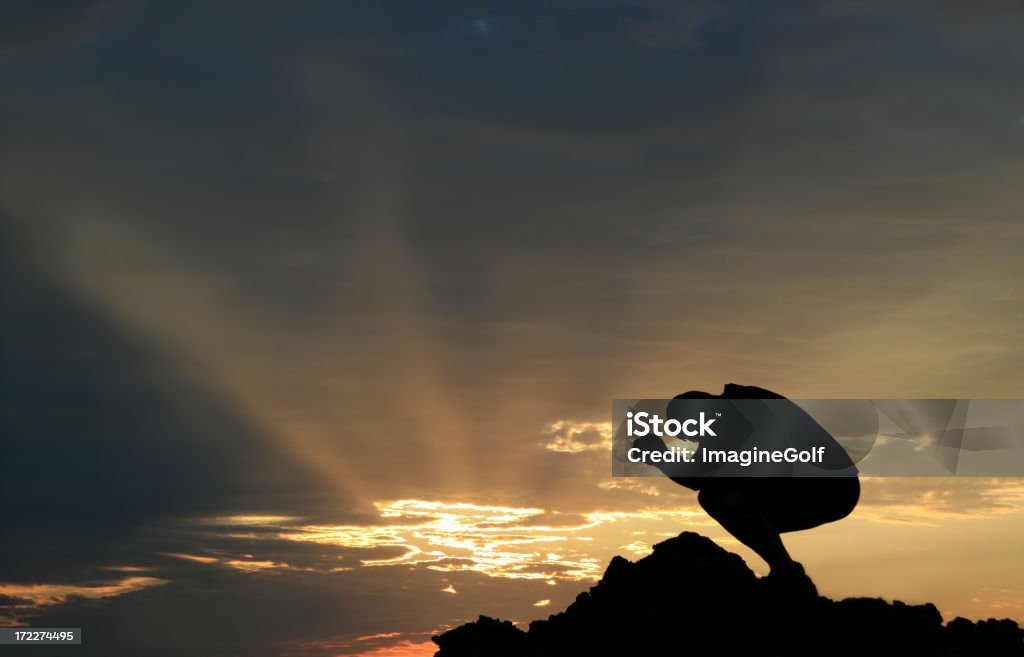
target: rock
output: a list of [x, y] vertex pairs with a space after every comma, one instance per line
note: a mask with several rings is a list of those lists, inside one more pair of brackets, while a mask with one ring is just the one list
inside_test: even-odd
[[467, 657], [511, 657], [527, 654], [527, 634], [508, 621], [501, 621], [481, 615], [477, 621], [455, 628], [432, 639], [440, 648], [437, 654], [449, 654]]
[[739, 556], [725, 550], [699, 534], [687, 532], [654, 546], [653, 553], [634, 563], [619, 556], [613, 558], [600, 582], [579, 596], [565, 611], [531, 623], [526, 633], [509, 623], [485, 617], [433, 638], [439, 649], [435, 657], [562, 657], [580, 655], [590, 657], [639, 655], [762, 656], [817, 654], [847, 657], [927, 655], [941, 657], [987, 657], [1024, 656], [1024, 631], [1012, 620], [993, 620], [973, 622], [959, 617], [946, 625], [934, 604], [910, 605], [865, 597], [834, 601], [821, 597], [789, 594], [758, 579]]

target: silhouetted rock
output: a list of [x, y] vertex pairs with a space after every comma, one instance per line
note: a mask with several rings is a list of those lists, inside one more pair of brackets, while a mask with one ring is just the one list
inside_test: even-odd
[[943, 657], [995, 657], [1024, 655], [1024, 632], [1011, 620], [970, 621], [959, 617], [946, 625], [934, 604], [913, 605], [870, 598], [855, 598], [838, 601], [787, 592], [754, 575], [739, 556], [725, 550], [701, 535], [687, 532], [654, 546], [653, 553], [634, 563], [616, 555], [599, 583], [580, 595], [564, 612], [531, 623], [527, 633], [508, 623], [484, 617], [435, 637], [439, 657], [541, 657], [663, 655], [783, 656], [811, 654], [866, 657], [929, 655]]
[[440, 653], [448, 654], [445, 649], [455, 650], [450, 654], [496, 657], [511, 657], [527, 654], [527, 634], [508, 621], [501, 621], [481, 615], [477, 621], [453, 629], [433, 639], [441, 648]]

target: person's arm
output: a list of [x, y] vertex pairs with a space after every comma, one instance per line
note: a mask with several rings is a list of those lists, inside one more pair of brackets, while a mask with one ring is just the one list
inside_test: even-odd
[[[689, 451], [691, 462], [653, 462], [647, 463], [658, 469], [664, 474], [678, 483], [698, 491], [699, 486], [688, 480], [700, 477], [713, 467], [702, 462], [699, 457], [700, 446], [695, 449]], [[665, 451], [669, 449], [661, 437], [650, 435], [634, 439], [632, 447], [648, 451]]]

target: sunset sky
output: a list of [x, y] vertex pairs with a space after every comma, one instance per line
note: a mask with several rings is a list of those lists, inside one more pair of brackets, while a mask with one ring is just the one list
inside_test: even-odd
[[[610, 1], [46, 3], [19, 0], [0, 4], [0, 626], [83, 627], [85, 642], [67, 655], [426, 657], [432, 635], [483, 614], [524, 623], [560, 610], [596, 581], [613, 554], [639, 559], [654, 543], [689, 529], [711, 536], [764, 575], [767, 567], [702, 513], [692, 492], [663, 479], [610, 477], [610, 400], [719, 390], [728, 382], [760, 386], [794, 398], [1024, 398], [1024, 11], [1018, 1], [833, 0], [825, 2]], [[849, 519], [785, 539], [824, 595], [934, 601], [945, 616], [1024, 618], [1024, 479], [865, 479], [861, 504]]]

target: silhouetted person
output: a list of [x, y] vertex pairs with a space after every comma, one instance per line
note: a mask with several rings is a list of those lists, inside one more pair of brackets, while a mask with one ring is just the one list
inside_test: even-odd
[[[764, 559], [772, 569], [768, 579], [786, 587], [817, 594], [813, 584], [804, 573], [802, 566], [791, 558], [780, 537], [781, 533], [805, 530], [846, 517], [856, 507], [860, 491], [859, 482], [853, 462], [832, 436], [800, 408], [780, 395], [761, 388], [728, 384], [721, 395], [693, 391], [676, 396], [676, 400], [782, 400], [764, 403], [743, 402], [745, 409], [755, 409], [746, 416], [760, 432], [761, 448], [772, 449], [766, 440], [786, 440], [788, 445], [809, 448], [824, 446], [828, 455], [827, 472], [840, 473], [835, 476], [716, 476], [713, 468], [706, 468], [696, 476], [672, 476], [682, 473], [678, 466], [655, 464], [677, 483], [698, 492], [698, 501], [703, 509], [737, 539]], [[647, 437], [635, 441], [634, 445], [640, 446], [665, 445], [660, 438]], [[771, 424], [767, 429], [758, 425]]]

